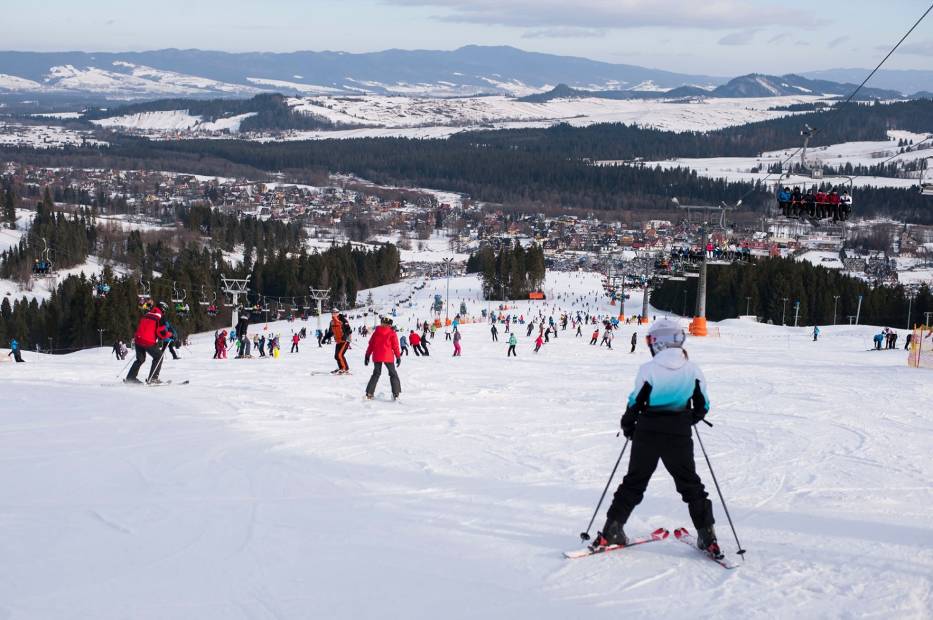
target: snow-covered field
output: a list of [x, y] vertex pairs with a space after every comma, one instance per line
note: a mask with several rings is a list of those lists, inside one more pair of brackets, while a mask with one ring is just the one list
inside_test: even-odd
[[367, 95], [356, 97], [319, 97], [293, 98], [288, 101], [292, 108], [303, 113], [326, 119], [338, 124], [382, 127], [387, 129], [421, 127], [474, 127], [497, 123], [541, 123], [566, 122], [579, 126], [605, 122], [620, 122], [677, 131], [708, 130], [784, 116], [788, 112], [772, 111], [772, 107], [815, 101], [818, 97], [745, 98], [739, 99], [699, 99], [688, 102], [656, 100], [615, 100], [599, 98], [558, 99], [542, 103], [532, 103], [501, 96], [440, 99], [408, 97], [391, 97]]
[[[676, 131], [704, 131], [780, 117], [791, 113], [771, 109], [779, 106], [817, 101], [819, 97], [808, 96], [726, 99], [699, 99], [687, 101], [641, 100], [615, 100], [599, 98], [559, 99], [541, 103], [524, 102], [507, 96], [487, 96], [440, 98], [372, 95], [344, 96], [319, 96], [290, 98], [287, 103], [296, 111], [330, 121], [340, 126], [337, 130], [296, 131], [247, 136], [258, 141], [380, 137], [443, 138], [468, 130], [544, 127], [559, 123], [583, 126], [599, 123], [619, 122]], [[233, 133], [239, 132], [239, 123], [248, 115], [242, 115], [209, 123], [185, 110], [173, 110], [120, 116], [94, 121], [98, 126], [118, 130], [129, 130], [154, 137], [197, 136], [226, 129]]]
[[132, 130], [147, 135], [159, 137], [167, 133], [187, 132], [197, 134], [222, 132], [237, 133], [243, 120], [255, 116], [255, 112], [241, 114], [212, 121], [204, 120], [203, 116], [190, 114], [187, 110], [175, 110], [171, 111], [160, 111], [144, 112], [91, 121], [94, 124], [107, 129], [117, 129]]
[[0, 147], [29, 147], [39, 149], [57, 149], [69, 146], [108, 146], [107, 142], [92, 138], [92, 133], [87, 131], [74, 130], [54, 125], [34, 125], [0, 121]]
[[[907, 369], [904, 351], [865, 352], [873, 327], [827, 327], [816, 344], [806, 330], [727, 320], [719, 325], [721, 338], [688, 339], [687, 349], [709, 378], [714, 428], [700, 430], [748, 557], [738, 570], [727, 572], [674, 540], [572, 562], [560, 553], [576, 547], [619, 451], [618, 418], [638, 365], [650, 358], [641, 339], [635, 355], [625, 345], [635, 327], [622, 328], [613, 351], [587, 345], [567, 330], [535, 355], [521, 330], [518, 359], [505, 359], [506, 342], [490, 343], [488, 325], [464, 325], [463, 358], [450, 358], [451, 346], [438, 334], [430, 358], [405, 357], [400, 369], [403, 401], [390, 403], [385, 376], [372, 403], [361, 399], [367, 377], [361, 342], [350, 351], [351, 377], [330, 377], [332, 351], [305, 340], [300, 351], [277, 359], [212, 361], [211, 335], [202, 334], [162, 371], [163, 379], [191, 379], [191, 385], [151, 389], [120, 386], [121, 364], [101, 350], [51, 358], [26, 353], [27, 364], [0, 363], [4, 391], [1, 537], [0, 616], [7, 618], [718, 618], [929, 617], [933, 602], [933, 481], [930, 371]], [[631, 533], [688, 524], [688, 514], [661, 467], [628, 525]], [[551, 304], [593, 308], [600, 282], [593, 274], [551, 274], [545, 288], [553, 302], [519, 302], [515, 313], [534, 314]], [[418, 292], [416, 309], [399, 309], [399, 325], [428, 316], [426, 306], [445, 283], [437, 279]], [[465, 299], [471, 314], [483, 307], [474, 278], [452, 279], [451, 303]], [[373, 290], [384, 310], [411, 291], [413, 282]], [[719, 538], [728, 552], [736, 550], [721, 508], [716, 500]], [[712, 480], [698, 451], [698, 470], [713, 494]], [[286, 337], [301, 323], [268, 325]], [[641, 305], [634, 293], [629, 308]]]
[[[928, 139], [931, 134], [921, 134], [904, 131], [893, 130], [888, 132], [889, 141], [874, 141], [852, 142], [808, 149], [807, 156], [808, 165], [814, 168], [824, 165], [839, 167], [847, 164], [868, 166], [877, 165], [887, 160], [891, 163], [906, 163], [920, 159], [933, 158], [933, 149], [924, 149], [898, 154], [900, 139], [918, 143]], [[750, 182], [767, 179], [773, 184], [779, 181], [777, 174], [768, 175], [769, 167], [787, 160], [799, 147], [795, 147], [782, 150], [767, 152], [758, 157], [681, 158], [647, 163], [645, 165], [667, 168], [685, 167], [696, 171], [700, 176]], [[854, 179], [854, 186], [896, 187], [905, 188], [919, 185], [918, 178], [896, 178], [869, 176], [859, 176]], [[783, 179], [785, 185], [801, 185], [814, 182], [810, 178], [796, 175]], [[785, 167], [799, 163], [799, 153]], [[614, 165], [622, 162], [602, 161], [600, 165]], [[844, 187], [847, 182], [842, 178], [836, 182]]]

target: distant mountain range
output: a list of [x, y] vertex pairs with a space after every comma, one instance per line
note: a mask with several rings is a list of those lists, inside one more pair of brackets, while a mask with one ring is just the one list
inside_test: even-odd
[[[677, 73], [631, 65], [606, 63], [583, 58], [528, 52], [511, 47], [466, 46], [452, 51], [396, 50], [357, 54], [338, 52], [246, 53], [170, 49], [144, 52], [108, 53], [72, 52], [0, 52], [0, 95], [84, 98], [99, 100], [150, 100], [167, 97], [209, 98], [242, 97], [271, 92], [302, 95], [380, 94], [426, 96], [510, 95], [525, 96], [549, 91], [559, 84], [578, 91], [596, 91], [604, 97], [625, 98], [674, 97], [700, 96], [739, 97], [815, 94], [846, 95], [866, 73], [855, 70], [836, 70], [842, 82], [829, 79], [823, 74], [772, 76], [754, 74], [733, 79]], [[900, 72], [895, 76], [899, 87], [885, 90], [866, 89], [862, 96], [888, 98], [922, 89], [933, 90], [933, 71], [927, 72]], [[918, 86], [909, 89], [911, 75]]]
[[[811, 80], [792, 74], [777, 76], [757, 74], [751, 74], [735, 78], [713, 89], [706, 89], [694, 86], [682, 86], [666, 91], [615, 90], [605, 91], [593, 91], [573, 88], [565, 84], [560, 84], [550, 91], [521, 97], [520, 101], [540, 103], [557, 99], [591, 97], [611, 99], [678, 99], [695, 97], [736, 98], [754, 98], [781, 96], [821, 95], [844, 97], [855, 91], [858, 85], [832, 82], [824, 80]], [[865, 87], [856, 93], [859, 100], [876, 99], [895, 99], [902, 96], [898, 91]], [[918, 92], [917, 97], [925, 94]]]

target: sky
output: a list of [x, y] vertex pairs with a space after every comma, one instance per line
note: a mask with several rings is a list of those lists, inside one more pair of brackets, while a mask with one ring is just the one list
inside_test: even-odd
[[[873, 67], [929, 6], [929, 0], [783, 0], [539, 0], [217, 0], [137, 2], [122, 0], [41, 0], [0, 6], [5, 27], [0, 49], [30, 51], [135, 51], [170, 48], [281, 52], [298, 50], [364, 52], [388, 49], [452, 49], [469, 44], [514, 46], [525, 50], [577, 56], [688, 73], [727, 76], [751, 72], [784, 73], [836, 68]], [[889, 69], [933, 69], [933, 14], [929, 15], [884, 68]]]

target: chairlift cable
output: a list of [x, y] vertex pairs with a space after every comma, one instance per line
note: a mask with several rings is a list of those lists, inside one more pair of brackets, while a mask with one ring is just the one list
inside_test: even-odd
[[[928, 15], [933, 9], [933, 3], [932, 3], [913, 25], [901, 38], [897, 43], [859, 85], [850, 94], [841, 106], [833, 106], [833, 110], [839, 109], [843, 106], [851, 102], [855, 96], [867, 83], [917, 27]], [[781, 169], [783, 175], [783, 166], [797, 155], [801, 151], [803, 147], [798, 147], [790, 156], [781, 162]], [[743, 200], [757, 190], [754, 188], [747, 191], [739, 200]], [[763, 183], [773, 176], [774, 173], [770, 172], [760, 181]]]

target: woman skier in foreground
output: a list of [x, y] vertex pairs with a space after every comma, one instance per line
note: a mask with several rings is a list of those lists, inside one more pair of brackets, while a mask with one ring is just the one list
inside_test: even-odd
[[697, 535], [698, 546], [712, 555], [720, 555], [714, 527], [712, 504], [696, 471], [693, 451], [692, 426], [700, 422], [710, 409], [704, 374], [689, 359], [683, 347], [686, 335], [677, 322], [663, 319], [653, 324], [646, 338], [653, 359], [640, 367], [621, 422], [622, 433], [632, 442], [628, 472], [615, 493], [605, 524], [596, 539], [596, 546], [625, 545], [627, 540], [623, 527], [635, 507], [641, 502], [650, 479], [660, 460], [674, 479], [677, 490], [688, 507]]

